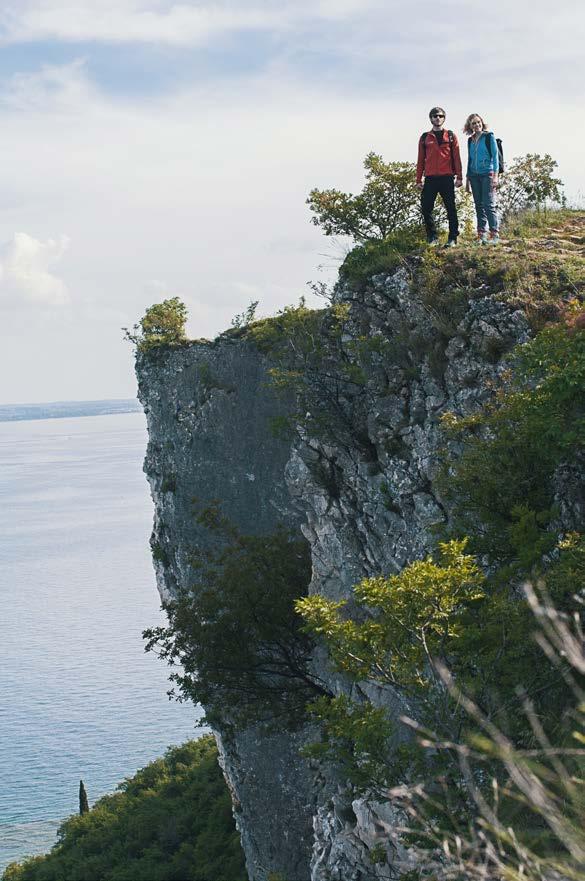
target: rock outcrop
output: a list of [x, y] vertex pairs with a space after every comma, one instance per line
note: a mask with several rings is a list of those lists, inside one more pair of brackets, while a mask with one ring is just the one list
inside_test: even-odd
[[[147, 415], [150, 440], [145, 465], [155, 505], [153, 552], [161, 596], [170, 595], [194, 578], [192, 558], [209, 540], [194, 518], [193, 503], [221, 500], [223, 511], [245, 533], [269, 532], [281, 521], [303, 533], [311, 548], [313, 572], [309, 591], [349, 600], [352, 586], [367, 575], [397, 572], [429, 551], [434, 541], [434, 528], [451, 516], [435, 480], [446, 443], [439, 424], [443, 413], [469, 414], [486, 401], [512, 347], [530, 336], [526, 317], [487, 292], [467, 302], [456, 319], [442, 315], [413, 290], [407, 270], [401, 269], [390, 275], [377, 276], [360, 292], [338, 285], [336, 299], [350, 308], [339, 345], [346, 364], [356, 360], [360, 342], [370, 347], [361, 379], [335, 387], [344, 424], [321, 438], [302, 428], [293, 441], [276, 438], [270, 428], [273, 417], [294, 412], [294, 399], [275, 394], [269, 379], [270, 358], [243, 335], [168, 349], [138, 357], [139, 394]], [[234, 733], [216, 732], [252, 881], [267, 881], [272, 872], [290, 881], [373, 881], [398, 877], [398, 866], [406, 856], [391, 834], [396, 821], [394, 808], [356, 797], [341, 781], [325, 778], [298, 754], [308, 732], [267, 733], [254, 728]], [[405, 710], [398, 696], [382, 688], [374, 697], [395, 715]], [[319, 673], [337, 690], [341, 685], [318, 657]], [[386, 847], [386, 862], [372, 862], [372, 847]]]

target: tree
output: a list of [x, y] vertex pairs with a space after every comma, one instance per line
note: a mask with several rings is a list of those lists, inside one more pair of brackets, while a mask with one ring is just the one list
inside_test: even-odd
[[[315, 188], [310, 192], [307, 202], [314, 214], [312, 222], [323, 229], [326, 235], [349, 235], [358, 245], [382, 241], [401, 231], [420, 227], [420, 192], [416, 184], [416, 169], [413, 162], [384, 162], [380, 155], [370, 152], [365, 159], [366, 183], [362, 192], [356, 195], [344, 193], [336, 189], [320, 190]], [[471, 216], [471, 200], [461, 187], [456, 192], [456, 201], [462, 224]], [[440, 200], [436, 210], [439, 225], [443, 226], [446, 216], [444, 207]]]
[[414, 164], [406, 162], [384, 162], [380, 155], [371, 152], [365, 157], [366, 184], [361, 193], [357, 195], [343, 193], [336, 189], [320, 190], [315, 188], [310, 192], [307, 202], [314, 214], [312, 223], [322, 228], [327, 236], [340, 234], [350, 236], [359, 243], [384, 239], [390, 232], [416, 224], [420, 217], [420, 194], [416, 185]]
[[119, 784], [116, 792], [102, 796], [86, 814], [69, 816], [61, 825], [56, 843], [49, 853], [9, 865], [1, 877], [3, 881], [107, 881], [235, 881], [245, 881], [244, 856], [233, 818], [231, 798], [218, 763], [217, 749], [213, 737], [206, 736], [168, 749], [164, 756], [150, 763]]
[[83, 780], [80, 780], [79, 789], [79, 814], [82, 816], [89, 812], [89, 806], [87, 794], [84, 785]]
[[186, 339], [185, 326], [188, 315], [186, 306], [177, 298], [175, 297], [153, 305], [147, 309], [142, 319], [130, 329], [124, 328], [124, 338], [136, 345], [138, 352], [146, 352], [156, 347], [182, 344]]
[[525, 209], [532, 208], [539, 210], [546, 207], [547, 203], [564, 205], [565, 198], [562, 192], [563, 184], [560, 178], [553, 177], [554, 170], [558, 167], [558, 163], [548, 154], [526, 154], [525, 156], [515, 157], [507, 170], [502, 176], [500, 181], [498, 205], [503, 218]]
[[460, 637], [469, 607], [484, 597], [483, 584], [485, 578], [473, 557], [464, 553], [466, 540], [439, 543], [438, 560], [429, 557], [406, 566], [399, 575], [383, 576], [365, 579], [354, 588], [355, 600], [371, 614], [364, 620], [351, 620], [344, 611], [347, 601], [331, 601], [317, 594], [298, 600], [295, 606], [311, 633], [324, 640], [336, 668], [356, 679], [377, 681], [413, 693], [427, 688], [434, 677], [434, 663], [443, 657]]
[[245, 723], [280, 719], [295, 725], [302, 721], [307, 700], [327, 692], [309, 665], [313, 643], [303, 631], [294, 608], [294, 600], [306, 594], [311, 572], [308, 544], [282, 528], [269, 535], [242, 536], [212, 507], [202, 513], [200, 521], [214, 531], [221, 546], [201, 560], [197, 582], [164, 605], [168, 618], [168, 626], [145, 630], [146, 650], [154, 650], [172, 666], [181, 665], [183, 673], [172, 673], [170, 679], [178, 685], [179, 699], [203, 704], [209, 721], [225, 719], [226, 708], [230, 721]]

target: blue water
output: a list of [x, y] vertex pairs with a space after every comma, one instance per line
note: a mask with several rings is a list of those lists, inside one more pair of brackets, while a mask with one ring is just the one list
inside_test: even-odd
[[0, 872], [7, 863], [26, 854], [45, 852], [54, 842], [58, 822], [78, 809], [78, 783], [82, 777], [91, 803], [171, 746], [199, 734], [196, 708], [168, 701], [168, 667], [143, 650], [142, 629], [162, 621], [148, 545], [153, 509], [142, 467], [147, 436], [142, 413], [0, 424]]

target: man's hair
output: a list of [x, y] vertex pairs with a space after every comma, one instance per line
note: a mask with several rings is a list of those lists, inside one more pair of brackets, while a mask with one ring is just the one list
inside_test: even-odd
[[446, 116], [445, 110], [438, 106], [434, 106], [429, 112], [429, 120], [433, 115], [434, 113], [439, 112]]

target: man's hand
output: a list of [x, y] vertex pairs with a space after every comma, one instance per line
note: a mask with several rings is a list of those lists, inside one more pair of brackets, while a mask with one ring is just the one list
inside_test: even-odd
[[463, 184], [462, 178], [457, 177], [455, 181], [455, 187], [460, 188]]
[[421, 190], [422, 190], [424, 185], [422, 181], [418, 182], [417, 183], [417, 187]]

